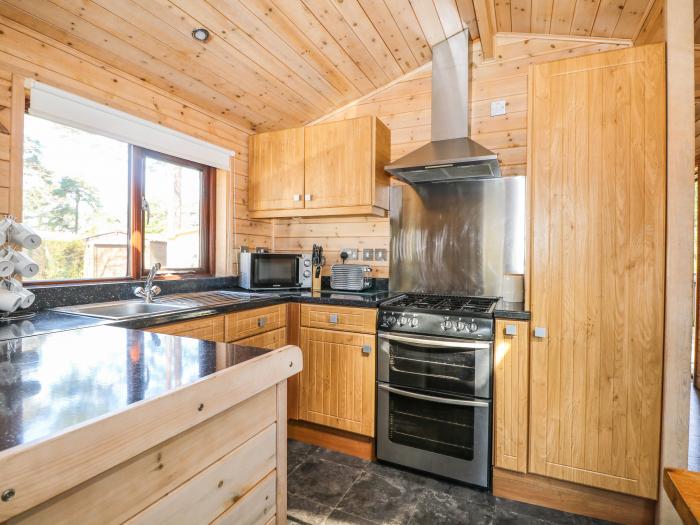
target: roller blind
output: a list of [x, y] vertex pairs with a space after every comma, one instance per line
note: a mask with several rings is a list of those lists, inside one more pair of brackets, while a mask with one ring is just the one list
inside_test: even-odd
[[31, 91], [29, 114], [142, 147], [218, 168], [229, 169], [231, 157], [235, 155], [234, 151], [229, 150], [115, 109], [36, 81], [32, 81], [29, 86]]

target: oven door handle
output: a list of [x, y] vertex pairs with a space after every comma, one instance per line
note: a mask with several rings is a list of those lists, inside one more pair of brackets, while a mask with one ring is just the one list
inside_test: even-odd
[[387, 334], [381, 333], [378, 338], [392, 341], [408, 343], [416, 346], [427, 347], [463, 348], [466, 349], [490, 349], [490, 343], [479, 343], [459, 341], [450, 341], [431, 339], [421, 339], [391, 334]]
[[439, 403], [460, 406], [479, 407], [488, 408], [490, 403], [479, 401], [462, 400], [443, 398], [422, 394], [411, 392], [396, 388], [383, 384], [377, 384], [378, 388], [399, 395], [411, 398]]

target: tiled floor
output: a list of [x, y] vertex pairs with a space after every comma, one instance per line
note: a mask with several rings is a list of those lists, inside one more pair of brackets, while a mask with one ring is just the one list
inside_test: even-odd
[[689, 470], [696, 471], [700, 471], [700, 393], [693, 387], [691, 387], [690, 400], [689, 436], [688, 465]]
[[290, 440], [288, 448], [288, 517], [291, 524], [314, 525], [318, 524], [337, 525], [426, 525], [567, 524], [571, 525], [604, 523], [592, 519], [494, 497], [488, 493], [381, 464], [363, 461], [357, 458]]

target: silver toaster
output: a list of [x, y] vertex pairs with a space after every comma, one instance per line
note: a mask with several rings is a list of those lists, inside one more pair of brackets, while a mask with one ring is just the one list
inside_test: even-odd
[[371, 287], [371, 278], [369, 275], [372, 269], [368, 265], [346, 264], [334, 264], [331, 268], [331, 288], [336, 290], [357, 291], [361, 291]]

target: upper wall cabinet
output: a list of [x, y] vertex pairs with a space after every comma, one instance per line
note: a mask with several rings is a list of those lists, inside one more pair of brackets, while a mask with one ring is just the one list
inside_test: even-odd
[[296, 129], [260, 134], [251, 137], [250, 155], [249, 206], [251, 218], [263, 218], [305, 216], [371, 215], [384, 216], [389, 207], [389, 176], [383, 169], [390, 159], [390, 130], [375, 117], [361, 117]]

